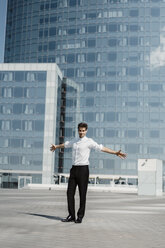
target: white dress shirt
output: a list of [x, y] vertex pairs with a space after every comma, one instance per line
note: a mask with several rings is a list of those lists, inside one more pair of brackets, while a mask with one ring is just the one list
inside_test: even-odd
[[92, 149], [94, 149], [98, 151], [101, 151], [103, 147], [103, 145], [101, 145], [97, 144], [94, 140], [85, 136], [82, 138], [76, 138], [70, 141], [66, 141], [64, 144], [64, 147], [67, 148], [72, 148], [72, 164], [77, 166], [78, 165], [82, 166], [83, 165], [89, 165], [89, 161], [90, 151]]

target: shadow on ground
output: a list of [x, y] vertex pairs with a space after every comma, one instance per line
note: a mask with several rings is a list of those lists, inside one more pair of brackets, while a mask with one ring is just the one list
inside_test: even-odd
[[34, 216], [41, 217], [54, 220], [59, 220], [60, 222], [63, 218], [56, 216], [52, 216], [40, 214], [32, 213], [22, 213], [24, 214]]

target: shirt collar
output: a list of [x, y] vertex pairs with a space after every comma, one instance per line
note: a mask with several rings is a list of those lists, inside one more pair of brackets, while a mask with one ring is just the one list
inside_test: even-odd
[[81, 141], [86, 140], [88, 138], [85, 136], [82, 138], [79, 137], [78, 140]]

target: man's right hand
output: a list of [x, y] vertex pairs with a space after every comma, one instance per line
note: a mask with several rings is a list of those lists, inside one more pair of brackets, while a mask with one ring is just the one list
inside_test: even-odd
[[57, 148], [56, 145], [52, 144], [50, 148], [50, 151], [54, 152], [56, 149]]

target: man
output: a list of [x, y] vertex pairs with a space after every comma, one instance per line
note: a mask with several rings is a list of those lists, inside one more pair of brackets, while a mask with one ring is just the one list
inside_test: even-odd
[[[69, 216], [61, 221], [65, 222], [70, 222], [81, 223], [85, 213], [86, 196], [88, 184], [89, 174], [89, 167], [88, 169], [89, 162], [90, 150], [93, 149], [111, 154], [113, 154], [123, 159], [126, 157], [126, 154], [121, 152], [121, 150], [117, 151], [112, 150], [102, 145], [97, 144], [93, 139], [89, 138], [86, 137], [88, 126], [86, 123], [80, 123], [79, 122], [78, 127], [79, 138], [76, 138], [70, 141], [67, 141], [63, 144], [57, 145], [51, 144], [53, 145], [49, 149], [54, 152], [57, 148], [72, 148], [72, 165], [73, 165], [70, 171], [70, 175], [68, 183], [67, 196], [68, 208]], [[77, 219], [75, 219], [75, 200], [74, 198], [76, 190], [77, 185], [78, 185], [80, 200], [80, 205], [79, 209], [77, 213]]]

